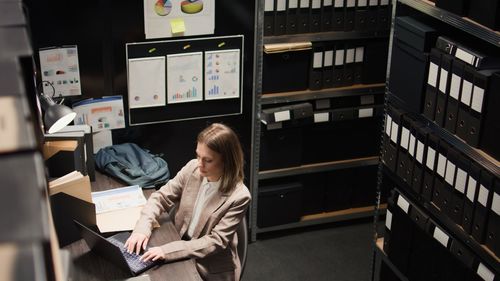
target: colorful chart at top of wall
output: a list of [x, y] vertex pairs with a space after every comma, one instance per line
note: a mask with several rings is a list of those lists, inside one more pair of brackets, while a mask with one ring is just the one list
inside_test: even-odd
[[203, 9], [203, 1], [201, 0], [185, 0], [181, 2], [181, 11], [187, 14], [195, 14], [201, 12]]
[[161, 16], [165, 16], [169, 14], [171, 12], [172, 8], [172, 4], [170, 0], [157, 0], [155, 4], [154, 9], [157, 15]]

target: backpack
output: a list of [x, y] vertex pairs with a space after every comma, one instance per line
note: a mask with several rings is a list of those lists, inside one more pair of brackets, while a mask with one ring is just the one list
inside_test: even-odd
[[170, 175], [167, 163], [160, 155], [151, 154], [148, 150], [144, 149], [133, 143], [125, 143], [110, 146], [100, 149], [96, 155], [95, 162], [97, 167], [102, 171], [125, 182], [130, 185], [138, 185], [143, 188], [147, 188], [158, 187], [166, 183], [169, 179]]

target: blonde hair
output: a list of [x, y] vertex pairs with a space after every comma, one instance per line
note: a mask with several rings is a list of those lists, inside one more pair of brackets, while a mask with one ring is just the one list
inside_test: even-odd
[[244, 170], [243, 172], [244, 161], [243, 152], [238, 137], [232, 129], [225, 125], [220, 123], [213, 123], [198, 134], [197, 142], [205, 144], [211, 150], [220, 154], [224, 165], [223, 174], [221, 178], [220, 191], [224, 193], [232, 191], [238, 183], [243, 181], [244, 177]]

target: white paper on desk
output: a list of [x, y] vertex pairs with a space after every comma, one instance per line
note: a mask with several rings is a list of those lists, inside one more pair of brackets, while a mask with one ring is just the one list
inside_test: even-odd
[[141, 188], [137, 185], [112, 189], [104, 191], [92, 192], [92, 200], [95, 205], [96, 209], [96, 214], [100, 214], [119, 210], [137, 207], [142, 207], [146, 202], [146, 198], [145, 198]]
[[108, 212], [102, 213], [96, 215], [96, 222], [100, 232], [128, 231], [133, 230], [137, 221], [140, 217], [142, 206], [138, 206], [136, 207], [126, 208]]

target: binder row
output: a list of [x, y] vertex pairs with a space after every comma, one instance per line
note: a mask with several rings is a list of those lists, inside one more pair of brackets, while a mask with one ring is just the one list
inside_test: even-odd
[[389, 0], [264, 0], [264, 36], [304, 33], [324, 32], [331, 31], [364, 31], [387, 30], [390, 28], [391, 11]]
[[483, 280], [492, 281], [499, 280], [498, 275], [495, 269], [486, 264], [469, 248], [460, 241], [456, 239], [426, 213], [417, 207], [417, 205], [407, 199], [395, 189], [392, 197], [388, 199], [388, 209], [386, 215], [384, 241], [384, 250], [393, 264], [411, 281], [447, 280], [466, 281], [476, 281]]
[[493, 69], [481, 69], [477, 67], [493, 67], [493, 65], [487, 65], [487, 57], [482, 58], [446, 42], [441, 44], [439, 38], [436, 45], [447, 49], [449, 53], [437, 48], [431, 49], [429, 60], [427, 81], [423, 114], [428, 118], [451, 133], [455, 134], [471, 146], [480, 148], [496, 159], [500, 159], [500, 148], [496, 141], [498, 139], [496, 134], [500, 129], [500, 115], [497, 110], [500, 104], [500, 96], [496, 94], [500, 89], [500, 63]]
[[385, 79], [388, 44], [387, 40], [371, 40], [367, 42], [361, 42], [357, 40], [348, 40], [346, 41], [338, 41], [316, 42], [312, 44], [312, 50], [293, 51], [280, 53], [265, 54], [263, 68], [263, 93], [291, 91], [306, 90], [304, 89], [316, 90], [362, 84], [384, 83]]
[[[314, 106], [309, 102], [263, 109], [261, 113], [261, 118], [263, 125], [261, 132], [260, 169], [265, 170], [294, 167], [306, 164], [364, 157], [377, 155], [380, 147], [379, 142], [379, 130], [382, 121], [381, 116], [383, 112], [383, 100], [376, 98], [372, 95], [367, 95], [360, 97], [350, 97], [342, 102], [336, 103], [334, 98], [314, 101]], [[331, 147], [345, 147], [348, 146], [353, 147], [353, 150], [337, 149]]]
[[493, 174], [473, 161], [435, 134], [428, 127], [389, 105], [383, 137], [383, 149], [382, 162], [406, 184], [405, 188], [424, 202], [431, 203], [437, 207], [442, 214], [458, 225], [477, 242], [486, 246], [498, 257], [500, 253], [500, 180], [497, 174]]

